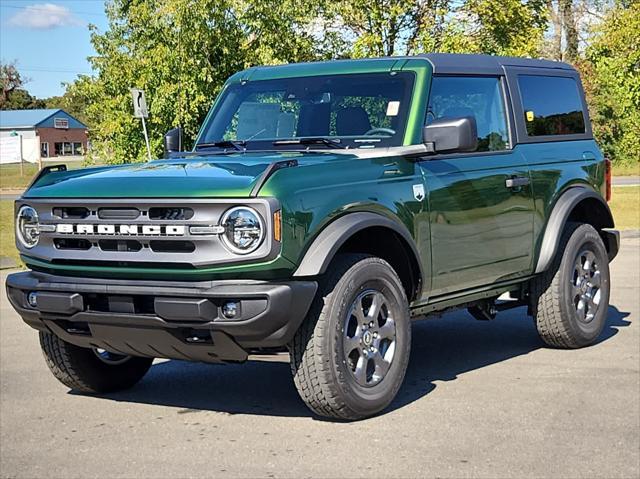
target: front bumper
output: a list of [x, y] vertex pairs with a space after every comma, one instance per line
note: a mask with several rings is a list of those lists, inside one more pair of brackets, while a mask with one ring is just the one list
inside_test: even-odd
[[[83, 347], [101, 348], [113, 352], [132, 355], [212, 362], [245, 360], [251, 349], [282, 347], [290, 341], [306, 315], [317, 289], [317, 283], [312, 281], [270, 282], [247, 280], [204, 281], [196, 282], [139, 281], [68, 277], [29, 271], [9, 275], [6, 282], [9, 301], [26, 323], [37, 330], [51, 332], [67, 342]], [[224, 318], [221, 307], [230, 300], [238, 305], [236, 317], [231, 319]], [[31, 307], [28, 300], [29, 293], [35, 293], [36, 305]]]

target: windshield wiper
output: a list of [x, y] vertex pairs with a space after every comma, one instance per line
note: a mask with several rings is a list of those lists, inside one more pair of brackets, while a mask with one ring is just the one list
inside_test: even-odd
[[289, 145], [304, 145], [321, 144], [332, 147], [337, 148], [346, 148], [340, 144], [342, 142], [338, 139], [334, 139], [323, 137], [307, 137], [305, 138], [300, 138], [277, 140], [272, 143], [274, 146]]
[[228, 148], [233, 148], [239, 151], [245, 152], [246, 141], [242, 140], [220, 140], [222, 141], [200, 143], [196, 144], [195, 149], [214, 147], [223, 148], [227, 149]]

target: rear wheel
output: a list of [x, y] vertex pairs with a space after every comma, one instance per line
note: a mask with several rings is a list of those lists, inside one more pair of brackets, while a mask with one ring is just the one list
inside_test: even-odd
[[360, 419], [374, 414], [387, 407], [396, 395], [404, 379], [410, 351], [410, 325], [407, 299], [401, 281], [391, 266], [380, 258], [351, 254], [338, 257], [332, 264], [328, 273], [321, 279], [318, 294], [305, 321], [296, 334], [290, 347], [292, 372], [298, 392], [309, 408], [318, 415], [342, 419]]
[[154, 358], [145, 358], [122, 355], [99, 349], [93, 349], [83, 348], [66, 342], [51, 333], [40, 332], [40, 344], [48, 366], [56, 378], [65, 385], [74, 390], [87, 393], [104, 393], [113, 392], [130, 388], [142, 379], [152, 364]]
[[559, 250], [551, 268], [533, 281], [533, 310], [537, 328], [540, 336], [547, 345], [562, 348], [578, 348], [594, 343], [603, 330], [606, 321], [610, 291], [610, 277], [607, 251], [597, 231], [589, 224], [570, 223], [566, 227], [561, 238]]

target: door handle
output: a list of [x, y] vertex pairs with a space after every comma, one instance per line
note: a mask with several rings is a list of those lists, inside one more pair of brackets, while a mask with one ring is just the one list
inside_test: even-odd
[[518, 188], [529, 185], [530, 181], [528, 177], [518, 176], [514, 176], [514, 177], [506, 179], [505, 184], [506, 188]]

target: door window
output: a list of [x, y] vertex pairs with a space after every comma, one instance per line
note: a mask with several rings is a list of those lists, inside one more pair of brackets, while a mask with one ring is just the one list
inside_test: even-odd
[[476, 151], [496, 151], [510, 148], [504, 102], [500, 79], [496, 77], [469, 77], [435, 76], [432, 81], [431, 91], [427, 116], [427, 125], [439, 118], [453, 118], [471, 116], [476, 120], [478, 135], [478, 146]]
[[582, 103], [576, 81], [572, 78], [568, 77], [533, 75], [518, 75], [518, 83], [522, 100], [526, 128], [528, 136], [539, 136], [581, 134], [585, 134], [585, 123]]

